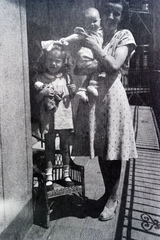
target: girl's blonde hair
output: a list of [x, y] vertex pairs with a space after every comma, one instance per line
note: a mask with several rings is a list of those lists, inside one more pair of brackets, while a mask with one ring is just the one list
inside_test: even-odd
[[39, 64], [39, 72], [44, 72], [45, 70], [45, 65], [47, 53], [48, 55], [51, 52], [56, 51], [60, 51], [62, 53], [63, 61], [62, 71], [63, 73], [67, 73], [70, 72], [72, 64], [72, 60], [71, 56], [68, 52], [64, 50], [63, 46], [56, 44], [55, 43], [50, 51], [48, 51], [44, 49], [42, 50], [38, 60]]

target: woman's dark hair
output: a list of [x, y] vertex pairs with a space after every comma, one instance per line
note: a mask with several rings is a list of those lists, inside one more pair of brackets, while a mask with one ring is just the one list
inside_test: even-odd
[[73, 65], [71, 55], [67, 52], [64, 50], [63, 46], [56, 44], [54, 44], [50, 52], [46, 51], [45, 49], [42, 50], [38, 59], [37, 60], [39, 66], [38, 69], [39, 72], [44, 72], [45, 70], [45, 65], [46, 57], [48, 53], [54, 51], [60, 51], [62, 54], [64, 62], [62, 69], [63, 73], [67, 73], [70, 72], [71, 66]]
[[102, 0], [102, 2], [101, 7], [99, 11], [100, 11], [100, 14], [105, 14], [106, 9], [109, 3], [111, 3], [120, 4], [123, 8], [122, 13], [121, 20], [119, 24], [118, 29], [125, 29], [129, 28], [129, 3], [124, 0]]

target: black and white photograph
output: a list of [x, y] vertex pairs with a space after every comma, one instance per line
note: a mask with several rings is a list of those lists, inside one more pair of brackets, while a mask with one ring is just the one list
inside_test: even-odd
[[0, 84], [0, 240], [152, 240], [160, 240], [160, 0], [0, 0], [0, 70], [1, 75]]

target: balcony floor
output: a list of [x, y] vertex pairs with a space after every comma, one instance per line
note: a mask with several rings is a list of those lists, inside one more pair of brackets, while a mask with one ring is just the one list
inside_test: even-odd
[[85, 166], [85, 182], [86, 196], [88, 200], [86, 208], [82, 208], [78, 196], [69, 196], [61, 198], [56, 201], [51, 214], [50, 229], [45, 229], [37, 225], [33, 225], [24, 240], [63, 240], [67, 239], [78, 240], [149, 240], [151, 239], [156, 240], [160, 239], [160, 156], [160, 152], [156, 124], [152, 110], [148, 107], [139, 107], [136, 116], [134, 113], [135, 108], [133, 106], [132, 108], [133, 117], [135, 122], [136, 140], [139, 157], [135, 160], [131, 160], [123, 163], [124, 174], [120, 183], [120, 203], [114, 219], [106, 222], [99, 222], [98, 217], [101, 210], [96, 207], [97, 200], [104, 194], [104, 188], [97, 158], [91, 160], [85, 157], [75, 158], [75, 162]]

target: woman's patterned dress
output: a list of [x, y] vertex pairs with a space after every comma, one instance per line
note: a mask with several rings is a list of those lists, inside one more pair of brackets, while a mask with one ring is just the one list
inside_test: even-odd
[[88, 104], [80, 101], [79, 106], [77, 113], [77, 120], [75, 126], [75, 138], [73, 150], [73, 155], [84, 156], [91, 156], [92, 159], [95, 156], [100, 156], [107, 160], [127, 160], [131, 158], [137, 158], [137, 154], [133, 127], [133, 123], [131, 115], [130, 107], [128, 101], [126, 93], [121, 81], [122, 75], [128, 71], [130, 58], [136, 46], [134, 38], [129, 30], [122, 30], [116, 32], [111, 41], [104, 46], [104, 53], [108, 54], [114, 57], [115, 52], [118, 47], [124, 46], [128, 46], [128, 55], [123, 65], [120, 70], [115, 73], [109, 74], [104, 72], [99, 75], [98, 82], [98, 89], [99, 95], [96, 102], [91, 97]]

